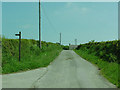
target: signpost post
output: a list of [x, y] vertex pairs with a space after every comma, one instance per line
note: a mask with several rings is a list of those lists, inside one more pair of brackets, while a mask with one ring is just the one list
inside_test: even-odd
[[15, 36], [19, 36], [19, 62], [21, 58], [21, 32], [18, 33], [20, 34], [15, 34]]

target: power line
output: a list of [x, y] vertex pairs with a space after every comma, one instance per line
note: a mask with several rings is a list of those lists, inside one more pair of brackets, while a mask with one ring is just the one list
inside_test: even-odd
[[56, 33], [58, 33], [53, 25], [46, 12], [46, 9], [45, 11], [43, 4], [42, 7], [43, 10], [42, 10], [46, 17], [46, 18], [48, 21], [50, 25]]

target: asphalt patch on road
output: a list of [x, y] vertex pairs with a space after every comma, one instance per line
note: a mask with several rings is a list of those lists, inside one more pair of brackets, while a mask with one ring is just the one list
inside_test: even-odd
[[73, 60], [73, 58], [68, 58], [65, 60]]

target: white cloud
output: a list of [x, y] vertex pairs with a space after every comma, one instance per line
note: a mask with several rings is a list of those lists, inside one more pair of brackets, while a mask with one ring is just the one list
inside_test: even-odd
[[77, 5], [77, 4], [70, 2], [68, 2], [68, 4], [67, 2], [65, 6], [68, 10], [68, 12], [79, 12], [83, 14], [84, 13], [86, 13], [90, 11], [90, 8], [85, 7]]
[[72, 6], [72, 2], [67, 2], [66, 5], [67, 9], [68, 8]]
[[83, 7], [80, 9], [84, 12], [85, 12], [89, 9], [84, 7]]
[[76, 14], [79, 15], [84, 14], [88, 14], [91, 10], [92, 9], [84, 6], [81, 6], [76, 3], [69, 2], [67, 3], [66, 3], [64, 7], [62, 7], [59, 9], [55, 11], [54, 12], [55, 15], [58, 16], [60, 15], [60, 18], [62, 14], [64, 16], [62, 17], [69, 16], [76, 16]]
[[19, 25], [18, 28], [21, 29], [29, 29], [33, 27], [31, 24], [26, 24], [24, 25]]
[[89, 8], [83, 7], [80, 9], [82, 13], [87, 13], [91, 10]]

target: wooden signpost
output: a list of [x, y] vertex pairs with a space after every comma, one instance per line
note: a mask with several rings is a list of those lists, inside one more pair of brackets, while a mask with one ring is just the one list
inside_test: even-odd
[[21, 59], [21, 32], [18, 33], [20, 34], [15, 34], [15, 36], [19, 36], [19, 62]]

